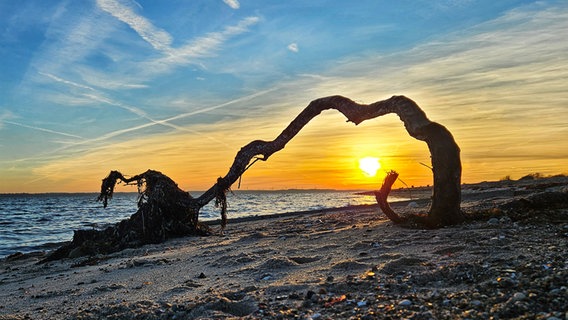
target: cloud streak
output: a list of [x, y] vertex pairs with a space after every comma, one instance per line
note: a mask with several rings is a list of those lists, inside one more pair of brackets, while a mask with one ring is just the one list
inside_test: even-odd
[[[259, 92], [216, 105], [181, 114], [161, 120], [155, 120], [148, 117], [143, 118], [151, 121], [138, 125], [109, 132], [101, 135], [95, 138], [88, 139], [60, 132], [51, 131], [51, 130], [14, 123], [10, 121], [2, 120], [4, 122], [28, 128], [83, 139], [79, 141], [66, 142], [64, 146], [39, 154], [34, 157], [28, 157], [16, 160], [17, 162], [30, 161], [44, 161], [50, 158], [54, 164], [56, 159], [66, 159], [78, 157], [85, 154], [96, 152], [97, 148], [102, 146], [107, 150], [111, 147], [105, 142], [112, 141], [117, 137], [130, 133], [150, 128], [156, 125], [160, 125], [172, 128], [180, 132], [188, 132], [202, 136], [208, 140], [213, 141], [227, 147], [226, 143], [221, 140], [217, 139], [193, 129], [173, 124], [171, 122], [218, 109], [252, 100], [276, 90], [278, 88], [274, 88]], [[56, 155], [62, 155], [62, 151], [68, 151], [67, 156], [60, 156], [52, 157]], [[116, 102], [109, 101], [110, 105]]]
[[154, 49], [167, 52], [170, 48], [172, 41], [171, 35], [167, 32], [153, 25], [150, 21], [134, 12], [133, 8], [127, 6], [115, 0], [97, 0], [97, 4], [101, 9], [115, 17], [119, 20], [125, 23], [140, 35], [140, 37], [150, 44]]
[[[100, 11], [94, 11], [82, 16], [74, 15], [68, 17], [64, 6], [51, 18], [50, 29], [47, 33], [47, 39], [35, 56], [21, 86], [23, 94], [28, 94], [29, 89], [45, 80], [36, 78], [37, 73], [63, 84], [65, 80], [76, 88], [113, 90], [146, 89], [155, 78], [175, 71], [180, 67], [192, 65], [204, 69], [203, 59], [213, 57], [221, 50], [224, 44], [232, 38], [248, 31], [261, 20], [257, 17], [245, 17], [231, 25], [223, 27], [220, 31], [212, 32], [185, 40], [177, 39], [181, 45], [174, 46], [174, 38], [169, 32], [155, 25], [148, 19], [139, 13], [139, 9], [123, 1], [115, 0], [97, 0], [96, 4]], [[108, 67], [103, 70], [97, 66], [92, 66], [87, 62], [93, 57], [106, 59]], [[56, 91], [52, 90], [46, 96], [54, 101], [63, 101], [70, 98], [64, 94], [60, 97], [55, 96]], [[142, 43], [149, 44], [154, 53], [139, 53], [137, 46], [143, 51]], [[135, 32], [136, 37], [125, 31], [124, 25]], [[115, 42], [106, 41], [111, 35], [120, 39]], [[72, 99], [72, 103], [80, 103], [81, 99]], [[124, 50], [123, 46], [130, 46], [133, 50]], [[35, 95], [44, 94], [35, 90]]]
[[202, 37], [196, 39], [178, 48], [169, 48], [166, 55], [145, 64], [141, 69], [151, 71], [156, 74], [162, 74], [170, 71], [177, 66], [192, 64], [199, 65], [199, 59], [213, 56], [221, 48], [222, 44], [232, 37], [248, 31], [250, 27], [256, 24], [261, 20], [257, 17], [248, 17], [241, 20], [235, 25], [225, 27], [223, 31], [210, 33]]
[[299, 48], [297, 44], [298, 43], [292, 43], [287, 46], [288, 50], [292, 51], [291, 52], [297, 53], [299, 52]]
[[[225, 27], [223, 31], [210, 33], [202, 37], [200, 37], [180, 47], [172, 47], [173, 38], [168, 32], [155, 26], [144, 17], [135, 13], [133, 9], [115, 0], [97, 0], [98, 6], [103, 10], [123, 22], [136, 31], [139, 36], [147, 42], [154, 48], [162, 53], [164, 56], [137, 67], [142, 70], [152, 70], [156, 73], [160, 74], [171, 70], [176, 66], [191, 64], [191, 63], [198, 64], [194, 59], [209, 57], [213, 55], [225, 41], [234, 36], [248, 31], [251, 26], [259, 22], [259, 17], [248, 17], [241, 20], [235, 25]], [[224, 2], [232, 8], [237, 9], [241, 6], [237, 0], [225, 0]]]
[[235, 9], [235, 10], [240, 8], [240, 4], [239, 1], [235, 0], [223, 0], [223, 2], [233, 9]]
[[4, 123], [13, 125], [25, 128], [43, 132], [52, 134], [59, 135], [72, 138], [84, 140], [85, 138], [82, 137], [77, 135], [67, 133], [49, 129], [36, 126], [28, 125], [21, 123], [8, 120], [4, 120], [0, 119], [0, 123]]

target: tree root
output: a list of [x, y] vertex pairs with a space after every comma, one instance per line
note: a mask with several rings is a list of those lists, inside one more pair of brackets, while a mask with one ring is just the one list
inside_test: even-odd
[[128, 218], [103, 230], [75, 230], [72, 242], [61, 247], [48, 256], [43, 262], [64, 258], [88, 255], [106, 254], [122, 250], [126, 248], [138, 247], [145, 244], [159, 243], [171, 238], [192, 235], [208, 235], [212, 233], [208, 226], [198, 222], [199, 208], [195, 206], [195, 199], [188, 193], [178, 188], [177, 184], [168, 177], [157, 171], [149, 170], [141, 174], [126, 179], [119, 171], [112, 171], [103, 181], [98, 199], [105, 206], [112, 197], [115, 185], [120, 181], [128, 184], [137, 183], [139, 190], [138, 211]]

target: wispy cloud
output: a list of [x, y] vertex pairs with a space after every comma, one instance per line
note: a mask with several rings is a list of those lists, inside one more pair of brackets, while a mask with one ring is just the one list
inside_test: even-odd
[[289, 50], [295, 53], [299, 52], [299, 48], [297, 44], [298, 43], [292, 43], [287, 46], [288, 50]]
[[223, 2], [233, 9], [235, 9], [235, 10], [240, 8], [240, 4], [238, 0], [223, 0]]
[[[78, 74], [91, 85], [112, 90], [123, 89], [136, 89], [148, 87], [145, 83], [152, 81], [155, 77], [170, 73], [178, 67], [192, 65], [202, 69], [206, 69], [202, 60], [216, 56], [226, 42], [236, 36], [250, 31], [251, 27], [259, 22], [261, 18], [254, 16], [246, 17], [232, 25], [225, 26], [221, 31], [207, 33], [190, 40], [176, 39], [181, 45], [175, 46], [173, 37], [165, 30], [153, 24], [135, 8], [119, 0], [97, 0], [97, 5], [105, 12], [128, 26], [136, 32], [139, 37], [149, 44], [156, 50], [155, 54], [148, 54], [142, 59], [133, 59], [133, 57], [122, 57], [113, 65], [113, 69], [103, 72], [80, 64], [75, 69]], [[227, 1], [228, 5], [235, 9], [239, 7], [238, 1]], [[109, 49], [119, 55], [123, 53]], [[128, 54], [133, 55], [134, 51]]]
[[115, 0], [97, 0], [97, 5], [102, 9], [128, 25], [139, 34], [141, 38], [147, 42], [158, 51], [167, 51], [171, 48], [172, 38], [169, 33], [155, 26], [148, 20], [142, 16], [135, 13], [132, 7], [127, 6], [120, 2]]
[[[73, 87], [86, 90], [86, 92], [79, 93], [78, 95], [84, 97], [86, 101], [97, 102], [123, 109], [149, 121], [150, 122], [137, 126], [123, 129], [108, 133], [96, 138], [82, 141], [78, 143], [66, 143], [68, 147], [71, 147], [109, 139], [131, 132], [143, 129], [148, 128], [154, 125], [159, 125], [172, 128], [177, 131], [184, 131], [196, 133], [196, 131], [171, 123], [172, 121], [218, 109], [229, 105], [249, 100], [267, 93], [274, 89], [267, 90], [217, 105], [178, 115], [167, 119], [157, 120], [149, 116], [141, 109], [121, 102], [106, 96], [101, 92], [91, 87], [68, 80], [50, 74], [40, 73], [43, 75], [57, 82]], [[15, 123], [11, 123], [20, 126], [38, 130], [41, 130], [41, 128], [27, 126]], [[67, 147], [61, 148], [56, 151], [61, 151]]]
[[199, 114], [208, 112], [235, 104], [237, 104], [252, 100], [256, 98], [261, 96], [266, 95], [278, 89], [278, 88], [274, 87], [266, 90], [261, 91], [235, 99], [216, 105], [203, 108], [193, 111], [184, 113], [162, 120], [156, 121], [159, 123], [165, 123]]
[[[397, 52], [390, 55], [359, 55], [350, 57], [336, 63], [336, 67], [323, 74], [324, 78], [315, 82], [314, 90], [327, 91], [347, 85], [348, 90], [366, 99], [377, 95], [403, 93], [408, 90], [430, 96], [443, 98], [449, 101], [450, 95], [461, 96], [460, 100], [469, 97], [478, 101], [491, 99], [521, 98], [540, 97], [551, 90], [560, 93], [560, 83], [566, 79], [568, 71], [567, 60], [568, 42], [564, 41], [562, 30], [568, 29], [568, 8], [564, 6], [541, 10], [531, 7], [510, 12], [502, 17], [467, 30], [437, 39], [404, 52]], [[511, 96], [497, 95], [497, 91], [510, 92]], [[486, 92], [481, 95], [474, 93]]]
[[[151, 63], [162, 66], [169, 70], [168, 66], [190, 63], [190, 59], [204, 57], [212, 55], [220, 46], [225, 41], [229, 38], [247, 31], [249, 27], [255, 24], [259, 21], [259, 17], [248, 17], [241, 20], [235, 25], [226, 27], [223, 31], [210, 33], [178, 48], [172, 46], [173, 39], [168, 32], [155, 26], [143, 16], [136, 13], [132, 8], [125, 5], [116, 0], [96, 0], [100, 8], [128, 25], [139, 34], [141, 38], [163, 53], [164, 57], [156, 60]], [[225, 3], [234, 9], [238, 9], [240, 5], [238, 1], [234, 0], [224, 0]]]
[[57, 82], [63, 83], [63, 84], [82, 89], [85, 89], [91, 91], [96, 91], [95, 89], [89, 86], [81, 84], [68, 80], [61, 78], [49, 73], [41, 72], [40, 70], [39, 74], [47, 77]]
[[58, 131], [40, 127], [36, 126], [28, 125], [21, 123], [8, 120], [4, 120], [0, 119], [0, 123], [4, 123], [30, 129], [47, 133], [59, 135], [72, 138], [80, 139], [84, 140], [84, 138], [80, 136], [63, 132]]
[[199, 65], [199, 59], [214, 56], [224, 43], [230, 38], [248, 31], [250, 27], [256, 24], [261, 20], [257, 17], [248, 17], [241, 20], [235, 25], [225, 27], [223, 31], [210, 33], [202, 37], [200, 37], [178, 48], [170, 48], [165, 56], [154, 60], [147, 63], [143, 69], [152, 72], [159, 74], [170, 71], [177, 66], [191, 64]]
[[[143, 15], [143, 8], [136, 8], [136, 3], [118, 0], [97, 0], [96, 4], [100, 10], [95, 10], [83, 15], [69, 15], [64, 4], [51, 18], [50, 27], [46, 35], [49, 41], [45, 41], [34, 56], [20, 89], [22, 94], [28, 94], [33, 86], [34, 96], [45, 95], [54, 101], [69, 100], [73, 103], [84, 103], [79, 97], [55, 96], [57, 92], [48, 88], [37, 89], [34, 85], [45, 81], [36, 77], [38, 74], [63, 84], [62, 78], [70, 85], [84, 85], [83, 89], [124, 90], [148, 88], [150, 82], [157, 77], [171, 72], [182, 66], [192, 65], [204, 69], [203, 59], [215, 56], [227, 41], [236, 36], [249, 31], [250, 27], [260, 22], [258, 17], [245, 17], [231, 25], [227, 25], [217, 32], [212, 32], [187, 39], [175, 39], [182, 45], [174, 45], [173, 36], [167, 31], [153, 23]], [[106, 63], [104, 69], [88, 61], [93, 57]], [[124, 32], [125, 26], [135, 31], [138, 37], [132, 37], [132, 33]], [[115, 41], [108, 41], [110, 35], [119, 40]], [[132, 50], [125, 50], [120, 46], [128, 46]]]
[[[37, 156], [17, 159], [18, 162], [29, 161], [40, 162], [49, 160], [49, 166], [57, 166], [58, 161], [72, 161], [69, 160], [87, 154], [96, 153], [98, 148], [104, 147], [107, 151], [111, 145], [122, 143], [114, 139], [117, 137], [159, 125], [176, 129], [172, 132], [189, 132], [206, 138], [205, 140], [213, 141], [226, 147], [226, 143], [221, 140], [213, 138], [209, 135], [201, 133], [197, 130], [190, 128], [176, 125], [171, 122], [218, 109], [233, 105], [237, 105], [252, 100], [278, 89], [274, 88], [267, 90], [258, 92], [219, 104], [167, 118], [165, 119], [157, 120], [147, 117], [143, 118], [150, 121], [136, 126], [120, 129], [105, 133], [97, 137], [88, 139], [71, 135], [72, 137], [81, 138], [81, 141], [70, 141], [59, 147], [36, 155]], [[39, 130], [47, 130], [51, 133], [57, 133], [68, 136], [68, 134], [60, 132], [52, 132], [47, 129], [32, 127], [28, 128]], [[27, 126], [13, 123], [5, 120], [4, 122], [27, 127]], [[111, 105], [116, 102], [108, 101]], [[141, 134], [138, 139], [143, 139]]]
[[8, 120], [15, 118], [14, 114], [11, 111], [5, 110], [1, 113], [0, 114], [0, 129], [4, 128], [3, 127], [3, 123], [6, 121], [10, 121]]
[[78, 103], [83, 104], [87, 103], [91, 104], [98, 103], [102, 103], [120, 108], [128, 111], [140, 117], [149, 119], [146, 113], [142, 109], [116, 101], [106, 96], [100, 91], [90, 86], [62, 78], [52, 74], [41, 72], [37, 73], [66, 86], [78, 89], [78, 92], [67, 92], [68, 98], [65, 100], [69, 103], [76, 104]]

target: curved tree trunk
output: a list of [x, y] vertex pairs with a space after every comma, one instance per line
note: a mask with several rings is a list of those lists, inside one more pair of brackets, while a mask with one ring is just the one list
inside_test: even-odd
[[[329, 109], [335, 109], [345, 115], [348, 120], [356, 124], [390, 113], [395, 113], [399, 116], [408, 132], [412, 137], [426, 142], [431, 153], [434, 178], [433, 200], [427, 218], [414, 219], [431, 227], [437, 227], [459, 223], [464, 219], [460, 209], [461, 195], [460, 183], [461, 173], [460, 150], [449, 131], [438, 123], [431, 122], [413, 100], [402, 96], [394, 96], [389, 99], [366, 105], [360, 104], [341, 96], [332, 96], [312, 101], [273, 141], [255, 140], [243, 147], [237, 154], [227, 174], [223, 177], [219, 177], [214, 185], [199, 197], [195, 198], [179, 188], [173, 180], [157, 171], [150, 170], [127, 179], [119, 171], [112, 171], [103, 181], [98, 200], [103, 202], [105, 208], [113, 193], [114, 187], [119, 180], [128, 184], [137, 182], [141, 197], [138, 204], [138, 211], [128, 219], [104, 230], [80, 230], [75, 232], [73, 241], [54, 252], [46, 261], [72, 256], [87, 254], [107, 253], [147, 243], [160, 242], [170, 237], [192, 234], [208, 234], [208, 228], [198, 222], [199, 210], [215, 198], [216, 204], [221, 207], [222, 227], [226, 224], [226, 193], [229, 189], [253, 163], [259, 160], [266, 161], [271, 155], [280, 150], [312, 119], [323, 111]], [[395, 223], [402, 223], [407, 220], [398, 216], [388, 205], [386, 198], [398, 174], [393, 172], [387, 176], [380, 192], [375, 194], [384, 213]]]
[[312, 101], [282, 132], [278, 137], [272, 141], [255, 140], [243, 147], [237, 154], [233, 163], [225, 177], [218, 178], [217, 183], [197, 199], [198, 205], [202, 207], [213, 199], [221, 197], [229, 188], [248, 168], [250, 161], [255, 158], [265, 161], [273, 154], [283, 148], [308, 122], [324, 110], [335, 109], [345, 115], [348, 121], [358, 124], [364, 121], [391, 113], [397, 114], [403, 123], [410, 136], [427, 143], [431, 154], [434, 179], [433, 199], [426, 223], [431, 227], [438, 227], [462, 222], [464, 218], [460, 208], [461, 198], [461, 171], [460, 150], [451, 133], [443, 126], [428, 119], [425, 114], [414, 101], [404, 96], [394, 96], [389, 99], [366, 105], [357, 103], [343, 96], [331, 96]]

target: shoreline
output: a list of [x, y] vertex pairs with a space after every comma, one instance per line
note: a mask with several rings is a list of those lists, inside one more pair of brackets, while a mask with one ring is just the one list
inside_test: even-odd
[[[313, 210], [299, 211], [295, 211], [265, 215], [254, 215], [241, 217], [227, 218], [228, 224], [234, 223], [251, 222], [275, 218], [293, 217], [312, 214], [326, 214], [344, 211], [361, 210], [376, 210], [379, 215], [383, 214], [379, 212], [379, 208], [378, 204], [364, 204], [360, 205], [350, 205], [342, 207], [326, 208]], [[429, 203], [430, 199], [418, 199], [414, 200], [403, 200], [394, 202], [390, 202], [391, 206], [396, 208], [407, 206], [412, 203], [417, 205], [422, 204]], [[220, 220], [216, 219], [214, 220], [204, 220], [202, 222], [208, 225], [220, 225]]]
[[[383, 216], [374, 205], [265, 216], [231, 221], [224, 232], [212, 236], [176, 238], [165, 242], [122, 251], [107, 255], [77, 258], [37, 264], [44, 256], [40, 253], [0, 260], [0, 319], [332, 319], [364, 318], [369, 319], [398, 318], [434, 319], [475, 318], [566, 319], [568, 306], [568, 205], [546, 208], [516, 207], [508, 211], [492, 209], [482, 218], [459, 225], [433, 230], [406, 229], [394, 225]], [[462, 204], [468, 210], [492, 208], [517, 199], [525, 199], [527, 194], [511, 195], [510, 189], [477, 192]], [[392, 204], [400, 214], [424, 212], [429, 202], [425, 200], [416, 205]], [[568, 184], [530, 188], [534, 191], [568, 192]]]
[[[294, 216], [306, 214], [322, 212], [332, 212], [346, 209], [369, 206], [373, 207], [377, 205], [370, 205], [362, 204], [364, 205], [348, 205], [341, 207], [336, 207], [306, 210], [301, 210], [278, 213], [259, 215], [260, 214], [228, 218], [228, 223], [232, 223], [244, 221], [253, 221], [261, 219], [265, 219], [272, 216], [278, 217]], [[38, 254], [38, 251], [47, 251], [55, 249], [71, 241], [72, 237], [71, 236], [68, 240], [44, 243], [29, 247], [29, 249], [21, 249], [5, 255], [0, 255], [0, 260], [14, 255], [18, 256], [22, 254], [31, 254], [33, 255]], [[219, 225], [221, 220], [217, 217], [212, 218], [203, 218], [199, 220], [206, 225]], [[418, 199], [414, 200], [403, 200], [392, 202], [393, 206], [404, 205], [411, 202], [421, 202], [425, 199]], [[114, 223], [110, 223], [106, 224], [100, 224], [96, 229], [101, 230], [109, 226], [114, 225]], [[131, 214], [135, 213], [134, 207]], [[232, 214], [229, 211], [229, 216]]]

